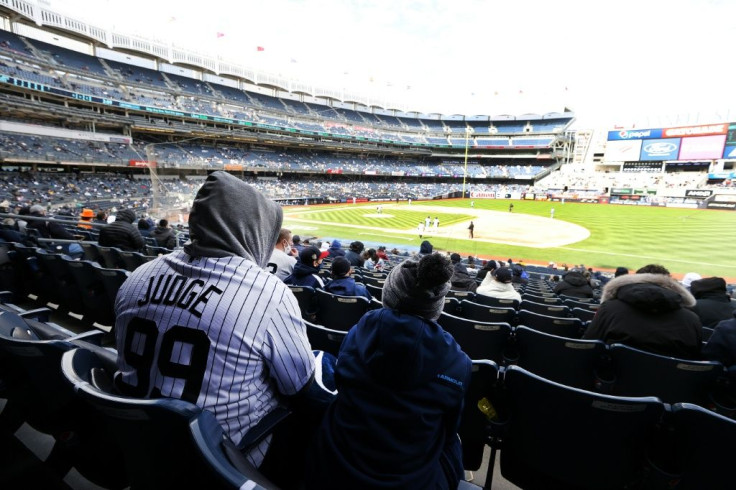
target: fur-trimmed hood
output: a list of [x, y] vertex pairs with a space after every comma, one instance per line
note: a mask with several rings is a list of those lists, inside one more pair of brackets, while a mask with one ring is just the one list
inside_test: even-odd
[[696, 303], [695, 298], [679, 282], [668, 276], [660, 274], [642, 273], [620, 276], [608, 282], [603, 290], [602, 302], [614, 299], [619, 299], [635, 306], [640, 306], [644, 303], [651, 303], [655, 301], [662, 307], [666, 309], [674, 309], [678, 307], [693, 307]]

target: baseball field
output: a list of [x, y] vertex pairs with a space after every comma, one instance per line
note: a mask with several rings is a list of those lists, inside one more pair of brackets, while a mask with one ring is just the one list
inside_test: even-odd
[[[425, 238], [438, 250], [446, 250], [467, 255], [544, 264], [553, 261], [560, 265], [584, 264], [589, 267], [608, 269], [625, 266], [633, 270], [649, 263], [661, 263], [677, 276], [694, 270], [704, 276], [720, 276], [736, 283], [736, 213], [729, 211], [551, 202], [538, 201], [474, 200], [457, 199], [453, 200], [389, 203], [364, 203], [285, 208], [284, 225], [299, 235], [327, 239], [338, 238], [345, 243], [358, 239], [370, 246], [384, 245], [401, 250], [415, 251]], [[470, 240], [468, 226], [472, 220], [474, 227], [474, 238]], [[423, 224], [429, 216], [431, 225], [420, 233]], [[434, 219], [439, 218], [439, 227], [434, 227]], [[508, 210], [513, 202], [513, 211]]]

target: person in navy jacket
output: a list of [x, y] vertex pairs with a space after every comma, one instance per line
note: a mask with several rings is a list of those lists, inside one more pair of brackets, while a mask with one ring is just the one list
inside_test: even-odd
[[452, 274], [450, 262], [440, 254], [432, 254], [418, 259], [408, 259], [392, 270], [385, 282], [382, 295], [383, 308], [370, 311], [350, 330], [341, 347], [335, 369], [337, 396], [328, 408], [308, 457], [306, 487], [310, 489], [380, 488], [387, 489], [455, 489], [463, 477], [460, 440], [457, 435], [463, 407], [463, 398], [471, 377], [471, 361], [454, 340], [436, 321], [442, 310]]

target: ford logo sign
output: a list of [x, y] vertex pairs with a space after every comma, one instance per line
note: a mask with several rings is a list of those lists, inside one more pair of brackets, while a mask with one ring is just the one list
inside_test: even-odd
[[669, 155], [677, 149], [677, 145], [673, 143], [667, 142], [656, 142], [654, 143], [646, 144], [643, 149], [647, 154], [652, 155]]

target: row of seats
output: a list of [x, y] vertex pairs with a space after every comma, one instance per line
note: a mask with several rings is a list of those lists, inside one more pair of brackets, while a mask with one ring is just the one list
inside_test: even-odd
[[[680, 403], [670, 406], [655, 397], [621, 397], [577, 389], [546, 379], [518, 366], [499, 367], [491, 360], [475, 360], [459, 433], [463, 443], [464, 468], [475, 472], [480, 466], [485, 445], [493, 449], [485, 488], [491, 489], [495, 456], [500, 451], [502, 476], [521, 488], [658, 488], [657, 483], [665, 480], [679, 488], [730, 489], [734, 477], [727, 445], [736, 434], [736, 422], [692, 404]], [[212, 414], [189, 403], [172, 399], [141, 400], [118, 395], [111, 381], [115, 368], [115, 353], [96, 344], [100, 331], [76, 335], [49, 323], [31, 320], [15, 313], [0, 311], [0, 357], [7, 404], [0, 418], [10, 427], [25, 422], [36, 430], [54, 436], [54, 457], [46, 460], [60, 476], [73, 467], [93, 483], [108, 488], [178, 488], [184, 486], [224, 488], [275, 488], [249, 464], [223, 433]], [[260, 440], [264, 432], [251, 435], [249, 442]]]

